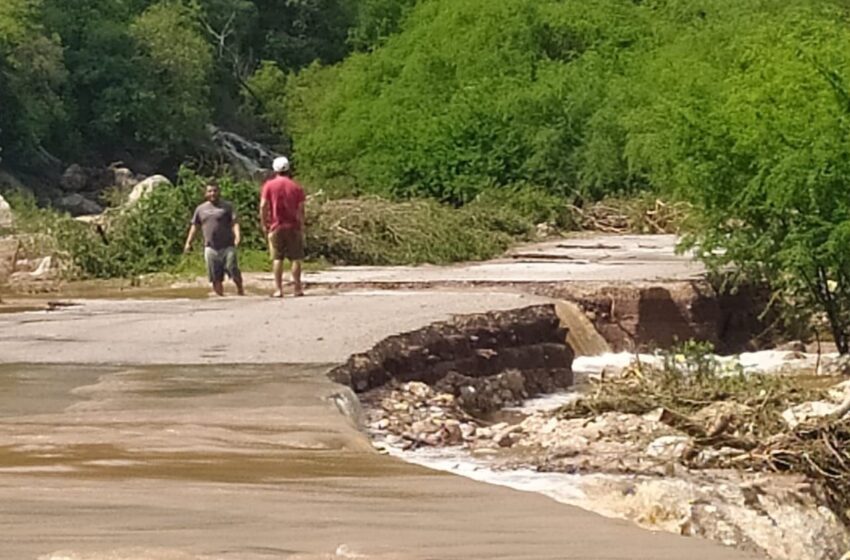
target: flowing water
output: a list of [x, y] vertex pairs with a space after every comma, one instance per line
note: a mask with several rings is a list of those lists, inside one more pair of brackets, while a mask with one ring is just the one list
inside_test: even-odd
[[[397, 476], [410, 471], [408, 466], [373, 453], [356, 426], [357, 404], [351, 393], [324, 380], [324, 368], [274, 366], [138, 367], [134, 368], [12, 365], [0, 367], [0, 557], [12, 559], [39, 558], [58, 560], [94, 559], [247, 558], [280, 557], [289, 547], [310, 548], [294, 538], [286, 547], [275, 538], [277, 525], [299, 523], [287, 503], [295, 495], [314, 493], [317, 486], [336, 485], [354, 500], [368, 497], [371, 485], [363, 485], [362, 496], [352, 481]], [[333, 510], [333, 504], [298, 500], [306, 507]], [[328, 539], [329, 552], [345, 543]]]

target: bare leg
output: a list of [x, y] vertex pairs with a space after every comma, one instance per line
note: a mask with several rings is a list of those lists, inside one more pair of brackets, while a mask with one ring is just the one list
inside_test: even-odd
[[273, 296], [274, 297], [283, 298], [283, 282], [284, 264], [283, 260], [274, 260], [274, 266], [273, 264], [275, 284], [277, 290]]
[[243, 296], [245, 295], [243, 281], [241, 274], [236, 274], [233, 278], [234, 283], [236, 286], [238, 295]]
[[212, 283], [212, 284], [214, 292], [219, 296], [223, 296], [223, 282], [221, 281], [216, 281]]
[[296, 260], [292, 262], [292, 274], [294, 286], [295, 296], [301, 296], [304, 294], [303, 290], [301, 277], [302, 275], [302, 260]]

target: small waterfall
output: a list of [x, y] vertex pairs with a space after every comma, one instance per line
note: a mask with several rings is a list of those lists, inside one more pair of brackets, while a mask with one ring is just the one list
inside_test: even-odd
[[255, 178], [263, 174], [267, 170], [271, 169], [272, 161], [279, 155], [263, 144], [245, 138], [235, 133], [210, 126], [211, 139], [218, 149], [218, 151], [227, 161], [236, 173]]
[[599, 333], [592, 322], [585, 314], [577, 304], [567, 301], [559, 301], [555, 307], [562, 324], [568, 329], [568, 342], [578, 356], [598, 356], [607, 354], [611, 352], [611, 348], [608, 343]]

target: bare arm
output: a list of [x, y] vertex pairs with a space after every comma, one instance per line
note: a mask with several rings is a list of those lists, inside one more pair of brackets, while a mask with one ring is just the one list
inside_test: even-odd
[[184, 253], [189, 253], [191, 249], [192, 242], [197, 232], [197, 226], [193, 224], [190, 228], [188, 234], [184, 247]]
[[305, 232], [306, 225], [305, 210], [306, 202], [302, 202], [299, 207], [298, 214], [299, 227], [303, 234], [304, 230]]
[[268, 233], [268, 230], [270, 218], [269, 214], [270, 210], [268, 202], [266, 199], [262, 199], [260, 204], [259, 215], [261, 228], [264, 233]]
[[233, 233], [234, 237], [234, 245], [237, 247], [241, 244], [241, 228], [239, 222], [234, 222], [232, 228]]

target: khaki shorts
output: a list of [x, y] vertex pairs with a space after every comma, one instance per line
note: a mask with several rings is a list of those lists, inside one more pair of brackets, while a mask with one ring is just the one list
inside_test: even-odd
[[206, 246], [204, 254], [210, 283], [218, 283], [224, 280], [225, 274], [234, 280], [241, 279], [241, 273], [239, 269], [237, 253], [235, 247], [230, 247], [218, 250]]
[[274, 260], [290, 259], [294, 261], [299, 260], [303, 260], [305, 255], [303, 232], [300, 230], [286, 229], [278, 229], [271, 233], [268, 237], [271, 256]]

